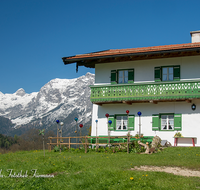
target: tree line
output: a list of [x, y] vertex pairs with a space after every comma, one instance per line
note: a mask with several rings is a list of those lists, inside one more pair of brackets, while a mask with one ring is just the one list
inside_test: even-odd
[[[43, 149], [43, 138], [40, 134], [39, 136], [39, 129], [36, 129], [34, 128], [27, 131], [23, 134], [19, 136], [15, 135], [12, 137], [1, 134], [0, 135], [0, 153], [5, 153], [10, 151], [13, 152], [23, 150], [36, 150]], [[45, 145], [45, 149], [47, 149], [47, 142], [49, 142], [48, 138], [49, 136], [53, 137], [56, 136], [54, 132], [52, 131], [48, 131], [48, 132], [44, 134]]]

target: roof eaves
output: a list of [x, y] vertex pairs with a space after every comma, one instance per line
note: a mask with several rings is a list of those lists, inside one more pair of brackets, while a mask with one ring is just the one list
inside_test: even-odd
[[67, 57], [64, 57], [62, 58], [64, 63], [67, 64], [73, 63], [85, 60], [93, 60], [105, 58], [119, 57], [137, 55], [147, 55], [151, 54], [177, 52], [188, 51], [192, 51], [195, 49], [200, 49], [200, 43], [194, 43], [190, 44], [183, 44], [175, 45], [158, 46], [143, 48], [139, 48], [116, 50], [109, 50], [96, 53], [92, 53], [79, 55]]

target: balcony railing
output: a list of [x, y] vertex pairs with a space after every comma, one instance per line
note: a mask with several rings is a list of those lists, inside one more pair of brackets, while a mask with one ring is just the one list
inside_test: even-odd
[[90, 98], [93, 103], [104, 102], [108, 102], [131, 101], [149, 101], [154, 100], [152, 101], [173, 100], [180, 100], [196, 98], [200, 98], [200, 81], [174, 81], [170, 82], [141, 83], [127, 84], [105, 85], [97, 85], [91, 86], [91, 98]]

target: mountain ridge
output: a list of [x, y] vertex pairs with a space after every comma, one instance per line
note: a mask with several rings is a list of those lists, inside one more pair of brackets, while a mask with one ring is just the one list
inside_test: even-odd
[[11, 94], [6, 94], [0, 93], [0, 116], [10, 119], [14, 125], [14, 129], [26, 128], [27, 126], [32, 127], [50, 129], [55, 125], [55, 121], [58, 119], [65, 121], [66, 125], [74, 126], [75, 122], [73, 117], [78, 117], [81, 123], [89, 125], [91, 118], [92, 103], [90, 101], [90, 90], [89, 85], [94, 85], [94, 74], [88, 73], [80, 77], [72, 79], [58, 79], [60, 78], [53, 79], [47, 83], [41, 88], [39, 92], [34, 92], [29, 94], [25, 92], [23, 88], [18, 89], [15, 93]]

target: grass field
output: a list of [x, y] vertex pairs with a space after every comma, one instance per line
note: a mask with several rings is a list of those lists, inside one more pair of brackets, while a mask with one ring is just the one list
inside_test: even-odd
[[[100, 189], [138, 189], [155, 189], [153, 190], [170, 189], [182, 190], [200, 189], [200, 177], [185, 177], [162, 172], [139, 171], [129, 170], [135, 166], [149, 165], [150, 166], [173, 166], [186, 168], [200, 171], [200, 147], [180, 148], [182, 147], [172, 147], [165, 149], [161, 152], [149, 155], [132, 153], [128, 154], [124, 152], [112, 153], [102, 153], [90, 152], [85, 154], [77, 151], [71, 152], [46, 152], [45, 159], [42, 151], [23, 151], [12, 153], [0, 154], [0, 189], [43, 189], [41, 190], [48, 189], [91, 189], [95, 190]], [[23, 177], [26, 173], [28, 175]]]

